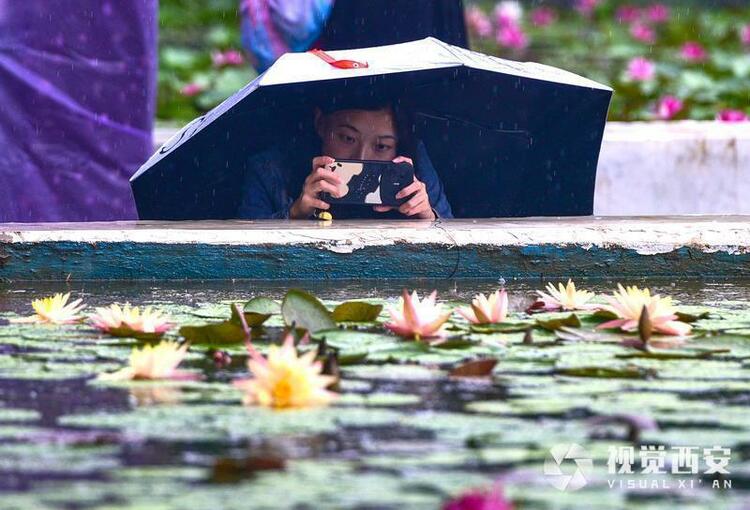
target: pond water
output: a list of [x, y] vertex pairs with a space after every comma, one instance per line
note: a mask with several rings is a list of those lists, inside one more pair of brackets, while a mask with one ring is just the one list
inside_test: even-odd
[[[204, 282], [25, 284], [0, 288], [0, 508], [157, 508], [161, 509], [306, 508], [439, 508], [444, 501], [468, 488], [488, 486], [498, 479], [518, 508], [750, 508], [750, 282], [631, 282], [674, 297], [693, 322], [695, 336], [681, 346], [647, 353], [622, 344], [623, 334], [597, 331], [590, 314], [580, 313], [581, 327], [557, 333], [537, 326], [536, 320], [570, 314], [524, 315], [540, 282], [506, 281], [514, 321], [532, 328], [533, 343], [524, 343], [525, 331], [478, 333], [453, 316], [453, 334], [462, 340], [435, 347], [396, 339], [377, 324], [350, 324], [326, 335], [326, 343], [339, 349], [342, 361], [341, 398], [329, 408], [277, 411], [241, 405], [241, 394], [228, 383], [247, 374], [243, 344], [220, 346], [233, 358], [229, 366], [216, 367], [210, 345], [192, 344], [185, 366], [203, 373], [202, 381], [113, 383], [94, 380], [96, 375], [124, 367], [136, 340], [104, 338], [86, 325], [52, 326], [10, 323], [4, 320], [31, 314], [30, 300], [67, 290], [93, 308], [114, 302], [153, 305], [169, 313], [179, 325], [198, 324], [229, 318], [229, 304], [260, 295], [280, 300], [290, 287], [305, 288], [331, 306], [348, 299], [392, 302], [404, 287], [427, 291], [437, 288], [439, 301], [467, 303], [475, 293], [495, 291], [498, 281], [428, 282], [368, 281], [346, 282]], [[579, 444], [593, 465], [585, 470], [586, 485], [577, 491], [558, 491], [544, 469], [552, 447]], [[491, 379], [450, 378], [447, 372], [464, 361], [484, 357], [499, 359]], [[730, 448], [728, 474], [708, 474], [704, 448]], [[641, 474], [641, 447], [664, 448], [662, 474]], [[634, 447], [633, 474], [609, 472], [610, 449], [625, 450]], [[282, 317], [273, 315], [262, 330], [254, 330], [256, 344], [261, 350], [281, 336]], [[673, 455], [682, 446], [697, 454], [697, 473]], [[616, 282], [578, 282], [588, 290], [609, 294]], [[565, 462], [562, 473], [574, 474], [576, 462]]]

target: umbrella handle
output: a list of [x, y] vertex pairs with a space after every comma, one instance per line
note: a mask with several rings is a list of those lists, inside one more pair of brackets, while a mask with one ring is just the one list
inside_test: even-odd
[[324, 51], [319, 49], [313, 49], [308, 52], [318, 57], [333, 67], [340, 69], [351, 69], [368, 68], [369, 66], [367, 62], [361, 62], [350, 60], [337, 60]]

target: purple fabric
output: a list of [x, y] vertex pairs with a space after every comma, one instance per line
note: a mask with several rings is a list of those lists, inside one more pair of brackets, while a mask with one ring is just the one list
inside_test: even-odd
[[0, 222], [73, 221], [111, 220], [137, 218], [128, 179], [152, 152], [152, 132], [155, 104], [157, 61], [157, 28], [158, 0], [0, 0], [0, 138]]

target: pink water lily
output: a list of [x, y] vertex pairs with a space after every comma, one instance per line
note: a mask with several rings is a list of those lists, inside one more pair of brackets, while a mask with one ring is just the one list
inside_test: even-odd
[[633, 38], [638, 41], [649, 44], [652, 44], [656, 42], [656, 33], [652, 27], [644, 23], [636, 22], [631, 25], [630, 29], [630, 33]]
[[686, 42], [682, 47], [680, 51], [680, 56], [685, 60], [689, 62], [701, 62], [707, 59], [708, 55], [707, 51], [701, 44], [697, 42], [692, 41], [690, 42]]
[[398, 335], [407, 338], [413, 338], [417, 340], [433, 338], [443, 338], [446, 334], [443, 327], [450, 317], [450, 312], [443, 312], [442, 306], [436, 303], [437, 292], [433, 291], [430, 295], [420, 300], [416, 291], [410, 295], [405, 288], [397, 306], [389, 306], [388, 311], [392, 320], [385, 324], [386, 328]]
[[205, 89], [203, 86], [197, 83], [189, 83], [182, 87], [180, 91], [181, 94], [186, 97], [193, 97], [198, 95], [202, 93]]
[[548, 7], [539, 7], [531, 11], [530, 17], [533, 24], [538, 27], [546, 27], [551, 25], [555, 23], [558, 19], [558, 15], [556, 10], [552, 8]]
[[473, 6], [466, 11], [466, 22], [469, 29], [472, 33], [480, 37], [485, 38], [492, 36], [493, 28], [492, 23], [489, 18], [482, 9], [476, 6]]
[[481, 293], [475, 296], [470, 307], [462, 307], [456, 310], [460, 315], [473, 324], [494, 324], [504, 322], [507, 317], [508, 311], [508, 298], [506, 290], [499, 290], [487, 296]]
[[216, 51], [211, 54], [212, 63], [216, 67], [221, 68], [219, 67], [239, 66], [244, 63], [244, 58], [241, 52], [231, 49], [222, 52], [220, 51]]
[[740, 29], [740, 39], [743, 44], [746, 45], [750, 46], [750, 24], [747, 24]]
[[600, 0], [576, 0], [575, 9], [580, 13], [585, 16], [591, 16], [598, 5]]
[[627, 69], [627, 75], [630, 80], [635, 81], [648, 81], [654, 78], [655, 74], [655, 64], [650, 60], [644, 57], [636, 57], [629, 61]]
[[490, 489], [472, 489], [465, 492], [444, 504], [443, 510], [513, 510], [514, 507], [512, 502], [506, 499], [501, 486], [496, 485]]
[[618, 283], [618, 290], [611, 296], [604, 296], [609, 304], [599, 308], [614, 315], [618, 318], [599, 325], [597, 329], [620, 329], [628, 332], [637, 331], [643, 308], [647, 309], [652, 331], [666, 335], [681, 336], [688, 335], [692, 329], [690, 325], [679, 321], [674, 308], [671, 297], [652, 296], [649, 289], [640, 289], [636, 286], [624, 287]]
[[657, 117], [663, 120], [670, 120], [683, 109], [683, 102], [677, 97], [668, 95], [660, 99], [656, 107], [656, 113]]
[[526, 48], [528, 44], [528, 39], [522, 28], [518, 25], [508, 25], [506, 26], [501, 26], [498, 31], [497, 38], [497, 42], [501, 45], [505, 47], [518, 50]]
[[736, 122], [745, 122], [749, 120], [748, 116], [745, 112], [738, 110], [726, 109], [718, 112], [716, 119], [721, 122], [733, 123]]
[[516, 26], [520, 23], [523, 16], [523, 8], [519, 2], [514, 0], [503, 0], [497, 4], [494, 10], [494, 14], [496, 22], [499, 27], [512, 26]]
[[160, 312], [147, 307], [142, 310], [137, 307], [131, 307], [128, 303], [122, 307], [113, 303], [109, 308], [97, 308], [95, 314], [91, 315], [90, 320], [93, 326], [103, 332], [116, 336], [125, 336], [158, 338], [173, 327], [169, 319]]
[[671, 15], [671, 11], [669, 7], [661, 3], [657, 3], [650, 6], [646, 8], [646, 15], [649, 20], [654, 23], [665, 23], [669, 21]]
[[547, 311], [564, 311], [589, 310], [598, 306], [588, 303], [595, 297], [594, 293], [588, 291], [577, 289], [573, 281], [570, 278], [564, 287], [562, 283], [558, 283], [558, 289], [552, 283], [548, 283], [546, 287], [547, 293], [537, 290], [542, 306], [538, 308]]
[[616, 18], [618, 22], [630, 24], [640, 19], [641, 15], [641, 8], [631, 5], [625, 5], [618, 8], [616, 12]]

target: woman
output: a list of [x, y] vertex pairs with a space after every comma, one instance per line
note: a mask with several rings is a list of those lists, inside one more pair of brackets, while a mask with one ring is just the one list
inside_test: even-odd
[[[238, 216], [243, 219], [302, 219], [313, 218], [318, 210], [329, 211], [335, 219], [370, 218], [403, 218], [432, 220], [452, 217], [452, 211], [444, 193], [443, 187], [422, 143], [414, 140], [406, 126], [411, 126], [407, 116], [391, 101], [367, 98], [316, 108], [314, 114], [314, 137], [294, 138], [291, 143], [276, 146], [251, 158], [248, 165], [243, 191], [243, 197]], [[407, 162], [415, 167], [415, 179], [398, 194], [396, 198], [409, 197], [400, 207], [330, 204], [320, 198], [321, 192], [339, 196], [340, 179], [325, 168], [337, 159], [345, 159]]]

